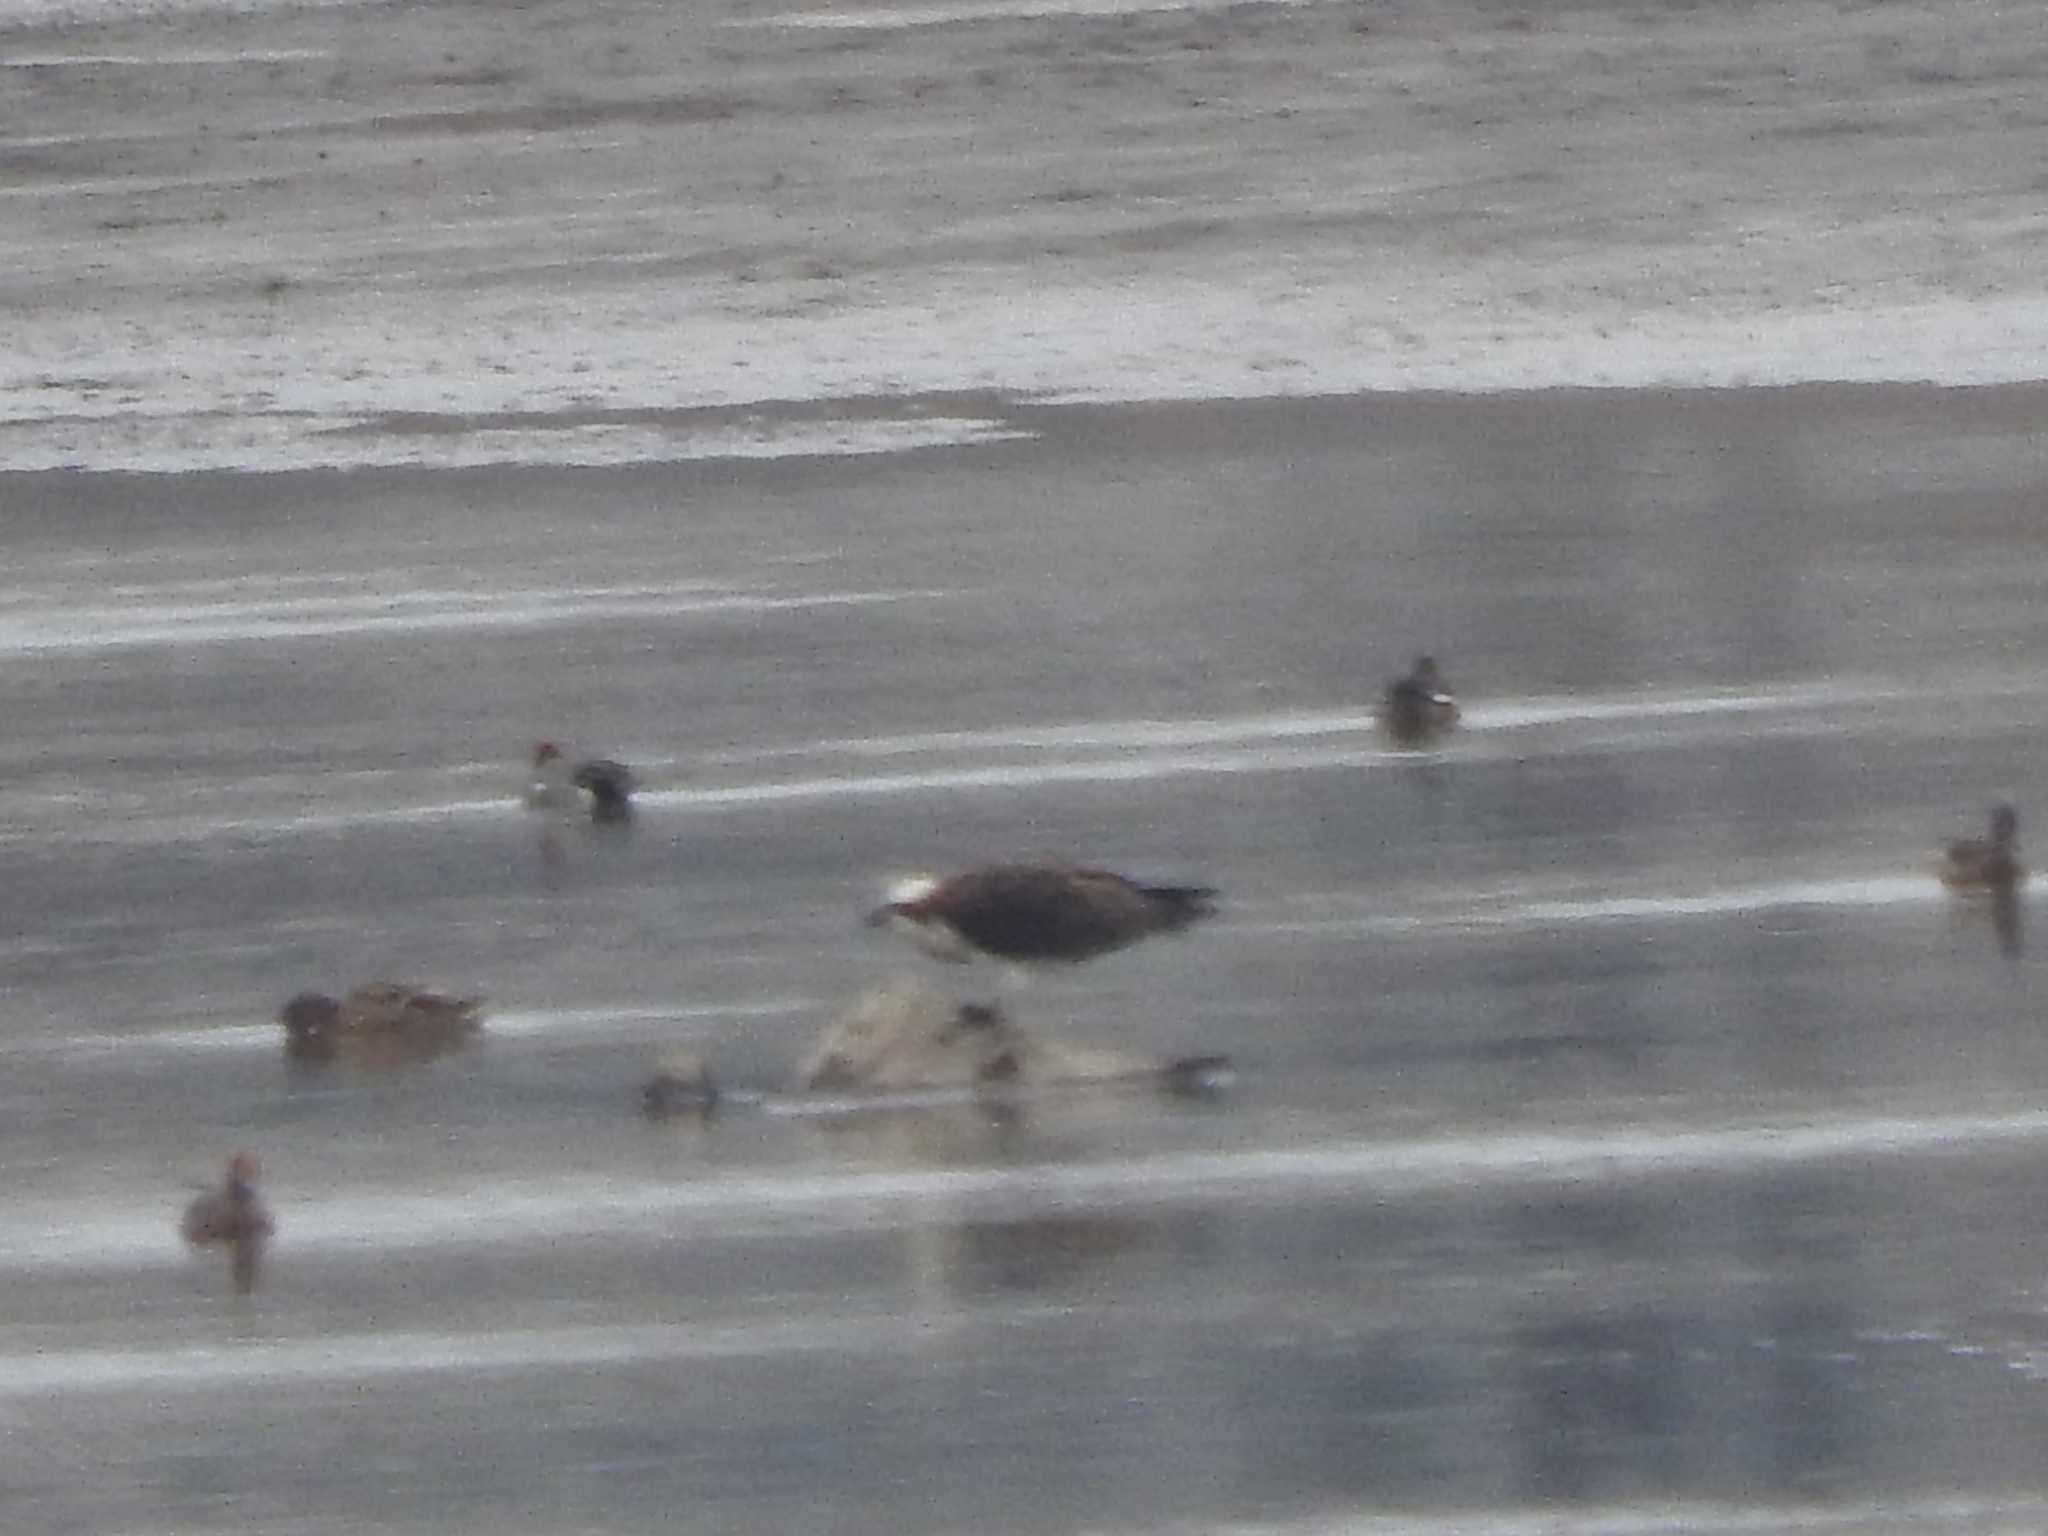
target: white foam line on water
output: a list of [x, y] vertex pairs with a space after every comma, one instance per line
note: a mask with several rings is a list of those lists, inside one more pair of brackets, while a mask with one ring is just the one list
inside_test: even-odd
[[[57, 610], [92, 602], [127, 613], [141, 607], [186, 609], [205, 606], [217, 597], [278, 608], [338, 603], [391, 602], [452, 599], [468, 601], [517, 594], [518, 589], [500, 593], [411, 587], [414, 572], [402, 566], [352, 564], [346, 581], [330, 571], [269, 570], [258, 573], [174, 575], [177, 552], [152, 553], [152, 574], [147, 580], [104, 580], [93, 557], [54, 558], [40, 564], [25, 585], [0, 587], [0, 604], [11, 610], [37, 605]], [[661, 586], [581, 586], [547, 590], [556, 597], [602, 597], [609, 594], [651, 595], [690, 592], [717, 593], [732, 590], [720, 584], [676, 582]], [[219, 553], [202, 547], [187, 557], [214, 562]], [[305, 599], [277, 595], [296, 591], [308, 593]], [[267, 594], [261, 599], [248, 598], [252, 589]], [[344, 589], [354, 596], [334, 595]]]
[[[1517, 290], [1521, 265], [1494, 257], [1457, 270], [1409, 316], [1414, 283], [1359, 281], [1349, 252], [1308, 250], [1299, 264], [1256, 250], [1197, 253], [1136, 285], [1121, 266], [1081, 255], [1057, 259], [1023, 298], [1014, 263], [950, 265], [902, 283], [833, 283], [829, 299], [807, 278], [752, 283], [580, 283], [576, 305], [534, 306], [532, 283], [508, 282], [424, 301], [425, 284], [397, 279], [386, 292], [310, 299], [289, 328], [245, 296], [194, 297], [194, 334], [142, 363], [130, 329], [113, 324], [86, 338], [59, 305], [21, 316], [9, 335], [15, 385], [0, 432], [0, 469], [260, 470], [358, 463], [452, 463], [477, 450], [499, 464], [675, 459], [694, 450], [640, 433], [516, 431], [465, 444], [464, 435], [377, 430], [396, 413], [540, 423], [561, 414], [668, 412], [971, 391], [1052, 404], [1093, 401], [1278, 399], [1380, 391], [1742, 387], [1821, 381], [1923, 381], [1957, 385], [2040, 380], [2045, 370], [2040, 296], [2031, 290], [1886, 297], [1879, 282], [1846, 307], [1789, 279], [1779, 302], [1652, 305], [1569, 280], [1538, 304], [1488, 302]], [[1358, 344], [1383, 330], [1390, 308], [1402, 308], [1415, 334], [1396, 347]], [[387, 278], [445, 270], [447, 255], [424, 247]], [[109, 379], [157, 409], [104, 405]]]
[[378, 1332], [326, 1338], [135, 1350], [85, 1350], [0, 1356], [0, 1398], [145, 1387], [159, 1390], [200, 1389], [226, 1382], [275, 1385], [394, 1376], [437, 1374], [825, 1351], [867, 1352], [915, 1346], [920, 1338], [949, 1328], [950, 1319], [922, 1320], [880, 1316], [723, 1325], [647, 1324], [456, 1332]]
[[1852, 706], [1898, 699], [1911, 693], [1895, 684], [1871, 681], [1796, 684], [1766, 692], [1721, 690], [1615, 696], [1553, 695], [1472, 703], [1463, 707], [1460, 724], [1465, 729], [1511, 729], [1552, 724], [1668, 719], [1718, 715], [1781, 712], [1824, 707]]
[[[952, 3], [868, 8], [778, 12], [767, 16], [729, 19], [724, 25], [739, 28], [770, 28], [800, 30], [895, 30], [969, 22], [1078, 17], [1122, 16], [1163, 11], [1194, 11], [1226, 8], [1237, 0], [956, 0]], [[1318, 0], [1255, 0], [1268, 5], [1303, 5]]]
[[973, 731], [943, 731], [867, 737], [843, 737], [749, 751], [711, 754], [703, 762], [742, 762], [806, 756], [835, 755], [872, 758], [1019, 749], [1151, 748], [1262, 740], [1278, 740], [1359, 732], [1375, 726], [1372, 713], [1355, 708], [1263, 715], [1173, 720], [1148, 718], [1046, 724]]
[[609, 593], [601, 589], [579, 593], [378, 593], [330, 602], [247, 602], [152, 608], [130, 606], [73, 608], [0, 620], [0, 654], [77, 653], [140, 646], [328, 637], [367, 632], [420, 632], [531, 627], [625, 617], [774, 612], [816, 608], [876, 605], [942, 598], [951, 594], [935, 590], [832, 591], [791, 595]]
[[74, 25], [127, 19], [159, 21], [184, 13], [214, 12], [241, 16], [299, 10], [341, 9], [365, 7], [368, 0], [0, 0], [0, 23], [9, 26], [41, 26], [53, 22]]
[[[965, 733], [899, 736], [821, 743], [816, 749], [878, 756], [909, 755], [924, 751], [1092, 745], [1123, 748], [1128, 755], [1063, 762], [1010, 763], [864, 776], [833, 775], [776, 782], [656, 792], [638, 797], [648, 803], [706, 809], [854, 795], [886, 796], [947, 789], [1011, 789], [1043, 784], [1138, 781], [1187, 775], [1317, 769], [1412, 761], [1414, 754], [1383, 746], [1373, 735], [1374, 715], [1357, 709], [1190, 721], [1132, 720]], [[1701, 693], [1607, 697], [1538, 697], [1472, 708], [1464, 718], [1474, 733], [1574, 722], [1752, 714], [1865, 703], [1904, 696], [1894, 685], [1829, 683], [1795, 686], [1769, 693]], [[1282, 747], [1277, 743], [1331, 735], [1351, 737], [1343, 745]], [[1218, 751], [1158, 751], [1156, 747], [1211, 745]]]
[[1390, 756], [1382, 749], [1351, 747], [1277, 749], [1268, 747], [1233, 751], [1165, 753], [1053, 763], [1005, 764], [861, 776], [836, 775], [703, 789], [664, 791], [635, 797], [651, 805], [670, 805], [701, 810], [748, 807], [820, 799], [900, 796], [925, 792], [1031, 788], [1064, 784], [1137, 782], [1185, 776], [1363, 766]]
[[[637, 792], [636, 806], [706, 813], [821, 800], [900, 797], [920, 793], [1028, 788], [1066, 784], [1139, 782], [1183, 776], [1367, 766], [1393, 755], [1377, 748], [1333, 747], [1284, 751], [1269, 749], [1117, 757], [1067, 762], [955, 768], [876, 775], [828, 775], [750, 784]], [[131, 841], [137, 836], [199, 840], [225, 834], [310, 833], [377, 825], [411, 825], [489, 817], [529, 818], [534, 814], [509, 796], [306, 815], [198, 817], [110, 826], [100, 830], [114, 841]], [[95, 835], [90, 829], [70, 835], [88, 840]]]
[[1717, 915], [1800, 906], [1867, 907], [1934, 904], [1947, 896], [1931, 875], [1916, 877], [1894, 876], [1784, 882], [1683, 895], [1659, 894], [1531, 902], [1503, 913], [1500, 920], [1520, 924], [1568, 923]]
[[1525, 927], [1593, 922], [1653, 921], [1658, 919], [1724, 915], [1802, 907], [1871, 908], [1932, 905], [1955, 900], [1930, 873], [1918, 876], [1858, 876], [1835, 879], [1787, 881], [1682, 893], [1638, 893], [1610, 896], [1483, 901], [1425, 912], [1366, 913], [1345, 917], [1243, 922], [1237, 925], [1243, 932], [1305, 936], [1385, 931]]
[[[1652, 1124], [1351, 1141], [1309, 1148], [1163, 1154], [1085, 1164], [833, 1174], [799, 1173], [662, 1183], [591, 1177], [492, 1183], [455, 1192], [404, 1196], [344, 1196], [300, 1206], [273, 1188], [282, 1243], [307, 1256], [530, 1242], [574, 1235], [668, 1243], [701, 1228], [719, 1236], [801, 1228], [816, 1232], [882, 1229], [935, 1220], [1022, 1219], [1057, 1211], [1145, 1208], [1243, 1199], [1418, 1198], [1446, 1192], [1625, 1183], [1698, 1174], [1734, 1175], [1837, 1159], [1953, 1154], [2048, 1140], [2048, 1108], [2002, 1112], [1816, 1116], [1700, 1128]], [[84, 1216], [72, 1201], [36, 1214], [33, 1204], [17, 1202], [0, 1270], [166, 1265], [180, 1256], [165, 1208], [93, 1209]]]
[[[1331, 724], [1294, 732], [1242, 733], [1237, 739], [1247, 744], [1210, 750], [1160, 751], [1134, 740], [1118, 757], [994, 764], [868, 775], [833, 775], [722, 787], [657, 791], [636, 796], [640, 803], [704, 810], [842, 797], [889, 796], [947, 790], [1019, 789], [1062, 784], [1139, 782], [1177, 777], [1356, 768], [1416, 761], [1417, 754], [1382, 745], [1371, 732], [1372, 716], [1331, 717]], [[1470, 737], [1448, 744], [1434, 755], [1447, 761], [1483, 755], [1487, 748]], [[1754, 700], [1705, 708], [1670, 709], [1664, 713], [1692, 715], [1753, 712], [1763, 706]], [[1618, 713], [1600, 716], [1559, 711], [1539, 717], [1527, 712], [1518, 724], [1559, 723], [1578, 718], [1624, 718]], [[1282, 746], [1287, 739], [1323, 735], [1346, 735], [1343, 744]], [[1656, 718], [1655, 710], [1640, 710], [1627, 718]], [[1482, 717], [1474, 723], [1481, 732], [1493, 726]]]
[[[482, 1044], [492, 1038], [537, 1039], [566, 1035], [602, 1036], [647, 1024], [789, 1016], [821, 1007], [817, 999], [756, 999], [724, 1003], [606, 1008], [486, 1010]], [[9, 1045], [7, 1055], [128, 1056], [139, 1054], [278, 1050], [283, 1036], [273, 1020], [260, 1023], [207, 1025], [117, 1033], [101, 1032], [65, 1036], [41, 1042], [27, 1041]]]
[[[808, 755], [880, 757], [1014, 749], [1150, 748], [1292, 739], [1369, 731], [1376, 727], [1376, 715], [1367, 707], [1174, 720], [1154, 718], [1052, 723], [974, 731], [946, 731], [827, 739], [744, 754], [719, 754], [704, 761], [744, 761]], [[1461, 723], [1467, 733], [1579, 722], [1626, 721], [1780, 712], [1867, 704], [1912, 696], [1913, 690], [1871, 679], [1794, 684], [1767, 692], [1751, 690], [1603, 695], [1548, 695], [1477, 703], [1466, 706]], [[1412, 754], [1390, 752], [1383, 755], [1405, 759]]]
[[[596, 467], [725, 459], [748, 460], [879, 455], [1030, 439], [1035, 432], [980, 418], [934, 417], [911, 419], [836, 418], [817, 421], [706, 426], [689, 421], [666, 423], [554, 422], [540, 416], [518, 427], [452, 423], [436, 431], [388, 431], [374, 417], [297, 413], [236, 417], [232, 428], [196, 431], [193, 416], [175, 413], [156, 420], [130, 411], [100, 417], [75, 410], [45, 420], [0, 421], [0, 469], [29, 472], [73, 468], [171, 472], [225, 467], [265, 473], [326, 468], [473, 468], [527, 464]], [[32, 200], [98, 191], [123, 193], [237, 185], [243, 178], [227, 176], [103, 178], [0, 188], [0, 199]]]
[[658, 1007], [531, 1010], [486, 1013], [485, 1033], [517, 1039], [549, 1037], [565, 1033], [603, 1035], [619, 1027], [652, 1023], [790, 1016], [818, 1008], [819, 999], [790, 998]]
[[186, 66], [229, 66], [233, 67], [327, 59], [333, 56], [332, 49], [268, 48], [247, 51], [173, 50], [149, 54], [83, 53], [28, 53], [0, 56], [0, 68], [44, 69], [111, 66], [147, 69]]
[[[1836, 1500], [1790, 1504], [1665, 1501], [1594, 1506], [1470, 1507], [1396, 1514], [1361, 1514], [1351, 1511], [1247, 1524], [1229, 1522], [1171, 1527], [1177, 1536], [1426, 1536], [1919, 1536], [2037, 1536], [2048, 1527], [2048, 1499], [1886, 1498], [1873, 1504]], [[1161, 1526], [1100, 1529], [1095, 1536], [1160, 1536]]]
[[[1467, 717], [1470, 726], [1435, 753], [1419, 755], [1382, 744], [1370, 713], [1354, 709], [1172, 721], [1146, 719], [830, 740], [709, 761], [792, 759], [814, 754], [884, 758], [934, 751], [968, 752], [1093, 746], [1116, 755], [927, 767], [879, 774], [841, 773], [640, 791], [640, 806], [706, 813], [811, 801], [1100, 783], [1137, 783], [1178, 777], [1381, 767], [1434, 759], [1457, 761], [1528, 751], [1513, 740], [1515, 730], [1576, 722], [1777, 714], [1916, 697], [1915, 691], [1886, 685], [1837, 683], [1795, 686], [1776, 691], [1579, 698], [1533, 698], [1474, 708]], [[306, 833], [375, 825], [415, 825], [450, 819], [527, 814], [514, 798], [507, 796], [310, 814], [194, 816], [66, 829], [66, 837], [123, 841], [151, 837], [200, 839], [221, 834]], [[935, 589], [762, 600], [761, 607], [934, 599], [960, 595]], [[457, 771], [470, 777], [500, 771], [492, 765], [470, 764]], [[2013, 684], [1986, 684], [1993, 696], [2010, 694]]]

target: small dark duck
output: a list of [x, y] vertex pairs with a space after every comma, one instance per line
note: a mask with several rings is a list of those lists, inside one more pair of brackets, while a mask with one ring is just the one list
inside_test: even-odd
[[525, 795], [526, 804], [533, 809], [560, 811], [587, 810], [593, 822], [614, 824], [629, 821], [632, 815], [631, 796], [638, 786], [630, 769], [615, 760], [599, 758], [572, 762], [553, 741], [536, 742], [532, 755], [532, 777]]
[[275, 1224], [254, 1185], [260, 1169], [254, 1156], [243, 1151], [230, 1158], [222, 1186], [202, 1193], [187, 1206], [180, 1221], [180, 1236], [195, 1249], [224, 1244], [231, 1253], [233, 1284], [238, 1294], [249, 1294], [255, 1287], [265, 1246], [275, 1231]]
[[365, 1064], [387, 1065], [444, 1054], [466, 1043], [481, 1027], [482, 999], [450, 996], [395, 982], [374, 982], [357, 987], [339, 1000], [320, 992], [302, 992], [285, 1004], [278, 1018], [286, 1032], [286, 1054], [296, 1060], [320, 1062], [342, 1059]]
[[1395, 743], [1406, 748], [1426, 746], [1458, 723], [1460, 712], [1457, 702], [1446, 689], [1433, 656], [1417, 655], [1408, 673], [1393, 680], [1386, 689], [1379, 713], [1380, 726]]
[[2010, 894], [2024, 880], [2025, 872], [2019, 858], [2019, 814], [2010, 803], [2001, 802], [1991, 807], [1987, 837], [1951, 841], [1942, 852], [1939, 874], [1943, 884], [1955, 891], [1967, 893]]

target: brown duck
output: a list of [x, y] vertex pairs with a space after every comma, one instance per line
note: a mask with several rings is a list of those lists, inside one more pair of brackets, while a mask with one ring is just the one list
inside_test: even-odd
[[364, 1064], [387, 1065], [444, 1054], [465, 1044], [481, 1027], [482, 999], [449, 996], [394, 982], [375, 982], [356, 987], [340, 1000], [320, 992], [302, 992], [285, 1004], [278, 1018], [286, 1033], [286, 1054], [303, 1061], [347, 1060]]

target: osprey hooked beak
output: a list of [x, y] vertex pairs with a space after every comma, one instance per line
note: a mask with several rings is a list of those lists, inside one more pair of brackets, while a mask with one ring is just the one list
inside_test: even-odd
[[884, 927], [894, 918], [905, 914], [903, 909], [923, 901], [937, 889], [940, 882], [930, 875], [917, 875], [896, 880], [887, 887], [884, 902], [869, 911], [864, 920], [866, 927]]

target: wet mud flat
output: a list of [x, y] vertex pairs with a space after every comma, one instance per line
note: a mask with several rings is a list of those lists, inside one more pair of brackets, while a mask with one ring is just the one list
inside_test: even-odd
[[[1995, 383], [2042, 372], [2036, 182], [2048, 49], [2031, 14], [2005, 5], [1782, 0], [1768, 7], [1575, 0], [1534, 11], [1473, 0], [1354, 4], [783, 3], [779, 0], [558, 0], [529, 4], [167, 6], [138, 17], [92, 0], [9, 0], [0, 13], [0, 302], [11, 336], [0, 370], [0, 465], [160, 468], [648, 461], [873, 437], [875, 403], [933, 390], [1139, 400], [1447, 388], [1916, 378]], [[669, 413], [676, 406], [768, 410], [774, 427]], [[906, 418], [894, 430], [943, 438], [984, 424]], [[821, 401], [817, 417], [772, 419], [781, 400]]]
[[[1010, 410], [1027, 436], [882, 458], [571, 471], [7, 478], [19, 530], [0, 630], [4, 1223], [0, 1486], [24, 1530], [648, 1529], [1160, 1530], [1280, 1522], [1510, 1530], [1558, 1515], [1648, 1529], [1675, 1505], [1700, 1529], [1879, 1518], [1941, 1530], [1959, 1506], [2019, 1530], [2039, 1504], [2043, 1039], [2034, 948], [1939, 892], [1928, 855], [2005, 794], [2032, 810], [2045, 700], [2037, 392], [1904, 389]], [[1223, 889], [1215, 921], [1027, 988], [1013, 1007], [1050, 1030], [1161, 1055], [1227, 1049], [1244, 1073], [1228, 1102], [1054, 1097], [1009, 1113], [643, 1122], [637, 1087], [662, 1046], [698, 1049], [738, 1084], [780, 1086], [830, 1012], [918, 960], [858, 924], [887, 876], [1000, 856], [1067, 855]], [[479, 1045], [404, 1074], [295, 1068], [267, 1020], [292, 992], [386, 974], [490, 995]], [[259, 1153], [281, 1234], [253, 1299], [178, 1250], [176, 1210], [237, 1146]], [[538, 735], [623, 757], [648, 785], [631, 828], [538, 827], [513, 799]], [[1420, 645], [1439, 653], [1468, 710], [1438, 752], [1391, 752], [1370, 729], [1376, 689]]]

